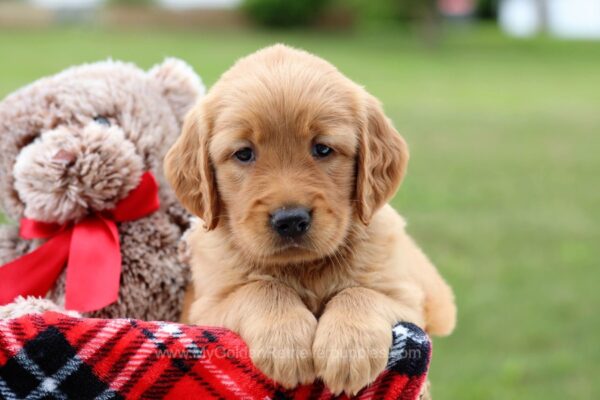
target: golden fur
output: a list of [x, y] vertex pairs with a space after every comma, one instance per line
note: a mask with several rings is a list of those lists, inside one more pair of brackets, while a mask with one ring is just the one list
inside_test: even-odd
[[[447, 335], [453, 330], [456, 313], [451, 289], [405, 231], [405, 222], [386, 202], [397, 191], [409, 160], [406, 143], [386, 118], [378, 101], [323, 59], [279, 44], [259, 51], [238, 61], [214, 86], [187, 117], [182, 134], [165, 159], [165, 171], [181, 202], [204, 221], [188, 235], [195, 295], [189, 318], [192, 323], [226, 327], [240, 334], [249, 346], [254, 363], [269, 376], [288, 387], [321, 378], [332, 391], [353, 394], [376, 378], [385, 367], [392, 338], [391, 326], [400, 320], [414, 322], [432, 334]], [[269, 226], [269, 215], [273, 210], [290, 205], [299, 205], [312, 209], [312, 226], [303, 241], [282, 241]], [[232, 156], [242, 147], [251, 147], [256, 155], [256, 161], [244, 165]], [[315, 159], [310, 150], [315, 142], [326, 144], [335, 151], [329, 158]]]

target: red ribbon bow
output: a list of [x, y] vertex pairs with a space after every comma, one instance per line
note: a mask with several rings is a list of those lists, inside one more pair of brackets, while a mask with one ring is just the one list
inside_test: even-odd
[[140, 184], [118, 203], [113, 210], [88, 216], [79, 222], [60, 225], [22, 218], [19, 234], [25, 239], [49, 239], [45, 243], [32, 252], [0, 267], [0, 304], [11, 303], [18, 295], [45, 296], [57, 279], [66, 264], [66, 296], [65, 305], [67, 309], [83, 312], [98, 310], [116, 301], [118, 297], [121, 269], [121, 256], [119, 238], [116, 222], [130, 221], [144, 217], [159, 209], [158, 186], [154, 177], [149, 171], [142, 175]]

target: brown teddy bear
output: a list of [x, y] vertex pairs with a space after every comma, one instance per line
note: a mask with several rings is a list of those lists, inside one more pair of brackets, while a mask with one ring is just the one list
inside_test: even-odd
[[[13, 295], [39, 295], [48, 292], [46, 297], [61, 307], [71, 308], [95, 317], [110, 318], [124, 317], [149, 320], [178, 320], [189, 272], [187, 267], [178, 260], [178, 241], [189, 225], [189, 216], [176, 201], [161, 172], [163, 156], [179, 133], [184, 116], [204, 89], [200, 79], [188, 65], [178, 59], [169, 59], [146, 72], [131, 64], [111, 60], [74, 67], [53, 76], [41, 79], [13, 93], [0, 102], [0, 201], [6, 215], [14, 224], [0, 226], [0, 291], [11, 292], [3, 302], [11, 301]], [[53, 262], [60, 266], [53, 269], [45, 265]], [[68, 263], [60, 258], [68, 256]]]

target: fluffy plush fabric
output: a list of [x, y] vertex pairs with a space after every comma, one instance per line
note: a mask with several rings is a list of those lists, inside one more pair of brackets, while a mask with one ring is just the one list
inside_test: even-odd
[[[188, 281], [188, 268], [178, 261], [178, 241], [189, 224], [188, 215], [179, 205], [162, 176], [162, 160], [166, 151], [180, 132], [183, 116], [204, 90], [199, 78], [187, 64], [177, 59], [169, 59], [146, 72], [131, 64], [114, 61], [108, 61], [74, 67], [53, 76], [42, 79], [11, 94], [0, 103], [0, 201], [7, 216], [16, 224], [23, 217], [46, 222], [71, 223], [89, 214], [112, 208], [136, 186], [145, 171], [151, 171], [159, 182], [161, 209], [147, 217], [118, 225], [123, 262], [119, 302], [90, 315], [107, 318], [126, 317], [150, 320], [178, 320], [183, 294]], [[0, 227], [0, 266], [36, 248], [40, 241], [22, 241], [15, 225]], [[60, 306], [64, 304], [64, 273], [48, 296]]]
[[41, 314], [48, 311], [60, 312], [75, 317], [82, 317], [79, 313], [72, 311], [65, 311], [50, 300], [33, 297], [26, 297], [19, 296], [11, 303], [4, 306], [0, 306], [0, 319], [5, 319], [18, 318], [25, 315], [32, 314]]
[[116, 202], [137, 186], [144, 169], [144, 163], [132, 142], [126, 140], [122, 130], [117, 127], [106, 127], [94, 121], [80, 129], [61, 126], [56, 129], [45, 132], [32, 144], [27, 146], [19, 153], [13, 170], [15, 181], [15, 187], [24, 205], [24, 216], [39, 221], [63, 223], [79, 219], [88, 214], [90, 208], [97, 211], [115, 208]]
[[[0, 321], [0, 397], [7, 399], [32, 398], [66, 398], [135, 399], [142, 398], [193, 399], [328, 399], [335, 398], [320, 382], [286, 391], [267, 378], [251, 363], [246, 346], [238, 336], [227, 330], [158, 322], [147, 322], [123, 319], [109, 320], [76, 318], [53, 312], [40, 315], [32, 315]], [[414, 324], [402, 323], [393, 328], [393, 343], [387, 368], [372, 385], [359, 392], [357, 399], [387, 399], [416, 400], [426, 379], [431, 347], [427, 336]]]

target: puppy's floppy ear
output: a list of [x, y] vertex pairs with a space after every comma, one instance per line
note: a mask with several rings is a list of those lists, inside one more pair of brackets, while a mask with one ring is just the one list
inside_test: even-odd
[[380, 102], [372, 96], [367, 94], [366, 99], [366, 114], [360, 132], [357, 165], [356, 195], [358, 216], [364, 224], [368, 224], [373, 214], [391, 198], [398, 188], [405, 173], [409, 157], [407, 144], [394, 128], [391, 122], [384, 114]]
[[210, 128], [212, 124], [202, 101], [185, 117], [181, 135], [165, 156], [164, 168], [165, 176], [173, 188], [179, 200], [189, 211], [203, 219], [208, 230], [214, 229], [217, 225], [219, 202], [213, 168], [209, 157], [208, 146], [210, 135]]

